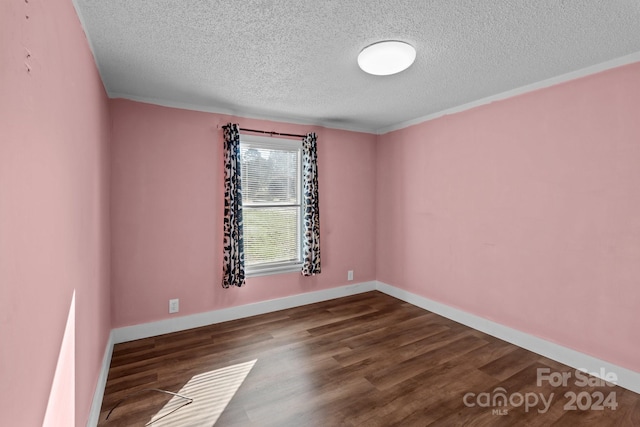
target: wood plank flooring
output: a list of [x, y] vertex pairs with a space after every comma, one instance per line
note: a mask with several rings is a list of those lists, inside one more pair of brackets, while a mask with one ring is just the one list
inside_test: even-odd
[[[580, 387], [574, 369], [378, 292], [369, 292], [353, 296], [156, 337], [115, 345], [98, 426], [142, 426], [152, 421], [152, 426], [411, 426], [503, 426], [519, 425], [542, 426], [640, 426], [640, 395], [616, 386], [601, 384]], [[554, 387], [546, 380], [538, 387], [538, 370], [547, 368], [549, 374], [571, 375], [567, 382]], [[148, 389], [162, 389], [194, 398], [193, 403], [182, 406], [186, 400]], [[578, 397], [575, 410], [569, 410], [572, 391]], [[113, 411], [105, 422], [106, 415], [121, 399], [125, 399]], [[507, 401], [505, 406], [499, 396], [502, 389]], [[612, 411], [613, 397], [617, 407]]]

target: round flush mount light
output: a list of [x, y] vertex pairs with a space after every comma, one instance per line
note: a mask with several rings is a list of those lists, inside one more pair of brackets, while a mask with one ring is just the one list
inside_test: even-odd
[[399, 41], [384, 41], [375, 43], [364, 48], [358, 56], [358, 64], [362, 70], [370, 74], [377, 75], [390, 75], [398, 73], [408, 68], [414, 62], [416, 55], [416, 51], [414, 47], [407, 43]]

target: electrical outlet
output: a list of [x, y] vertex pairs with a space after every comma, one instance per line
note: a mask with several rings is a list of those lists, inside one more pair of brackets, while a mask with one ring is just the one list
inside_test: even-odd
[[353, 279], [353, 272], [354, 274], [353, 270], [349, 270], [348, 273], [348, 281], [352, 281]]
[[169, 302], [169, 313], [175, 313], [179, 312], [179, 299], [170, 299]]

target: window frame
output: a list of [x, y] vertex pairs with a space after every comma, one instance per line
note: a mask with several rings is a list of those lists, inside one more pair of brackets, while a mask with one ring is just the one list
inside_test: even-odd
[[[296, 261], [285, 261], [281, 262], [265, 263], [254, 266], [247, 265], [245, 255], [245, 277], [253, 277], [294, 272], [300, 272], [302, 268], [303, 236], [303, 199], [302, 195], [303, 185], [302, 151], [302, 140], [289, 139], [240, 134], [240, 152], [247, 146], [258, 149], [270, 149], [274, 150], [281, 149], [288, 151], [294, 149], [298, 154], [298, 158], [297, 195], [295, 204], [282, 204], [276, 203], [262, 204], [263, 208], [280, 206], [287, 207], [296, 206], [298, 210], [297, 232], [298, 240], [298, 257]], [[243, 201], [243, 210], [260, 208], [260, 204], [253, 206]], [[243, 193], [245, 190], [244, 180], [242, 181]]]

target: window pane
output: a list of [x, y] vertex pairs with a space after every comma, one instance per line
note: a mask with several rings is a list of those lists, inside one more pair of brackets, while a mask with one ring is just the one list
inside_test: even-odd
[[245, 255], [246, 266], [250, 266], [259, 264], [292, 261], [298, 261], [300, 239], [298, 235], [299, 213], [299, 207], [256, 208], [244, 207], [243, 212]]
[[241, 147], [243, 198], [243, 204], [260, 203], [280, 203], [295, 204], [297, 200], [297, 191], [299, 172], [298, 150], [259, 148], [244, 143]]

